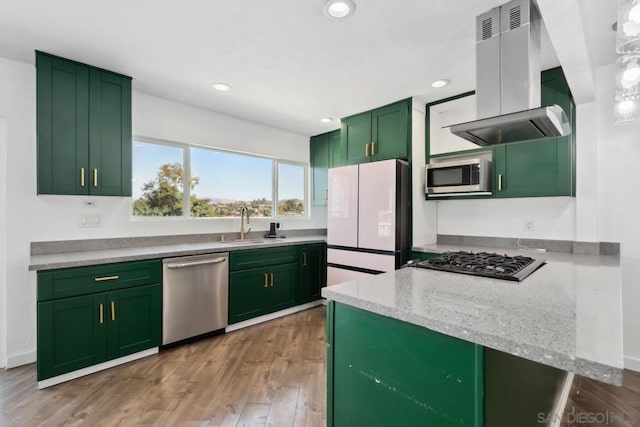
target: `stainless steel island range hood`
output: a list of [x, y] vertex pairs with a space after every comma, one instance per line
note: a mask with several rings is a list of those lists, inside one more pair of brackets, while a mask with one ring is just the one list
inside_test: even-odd
[[451, 126], [450, 130], [454, 134], [481, 146], [568, 135], [572, 131], [565, 112], [559, 105], [540, 107], [540, 16], [535, 4], [528, 0], [512, 0], [477, 17], [476, 30], [477, 120]]

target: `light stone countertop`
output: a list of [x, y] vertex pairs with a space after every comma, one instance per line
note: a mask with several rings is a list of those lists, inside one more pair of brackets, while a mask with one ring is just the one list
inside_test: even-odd
[[114, 249], [94, 250], [87, 251], [32, 255], [30, 259], [29, 270], [36, 271], [82, 266], [141, 260], [225, 252], [229, 251], [273, 247], [317, 243], [322, 243], [326, 241], [326, 235], [301, 236], [282, 238], [266, 239], [262, 242], [252, 242], [242, 243], [220, 242], [187, 243]]
[[414, 247], [413, 251], [436, 252], [459, 250], [485, 251], [522, 255], [545, 259], [548, 263], [521, 282], [517, 282], [415, 268], [408, 268], [332, 286], [322, 290], [323, 297], [361, 309], [428, 328], [435, 331], [544, 364], [616, 385], [621, 385], [623, 368], [620, 261], [618, 256], [594, 256], [552, 252], [540, 253], [513, 249], [443, 245], [430, 245], [422, 247]]

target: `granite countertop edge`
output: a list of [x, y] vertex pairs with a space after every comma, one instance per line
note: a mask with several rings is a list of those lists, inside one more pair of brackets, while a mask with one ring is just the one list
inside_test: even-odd
[[583, 375], [609, 384], [622, 385], [623, 369], [614, 367], [597, 362], [574, 357], [568, 354], [550, 350], [526, 343], [461, 327], [457, 325], [422, 316], [414, 315], [408, 312], [391, 308], [387, 306], [346, 295], [333, 291], [330, 287], [322, 288], [322, 296], [328, 299], [377, 314], [423, 327], [450, 336], [520, 357], [549, 366]]
[[218, 253], [241, 250], [278, 247], [326, 242], [326, 236], [298, 236], [300, 237], [280, 238], [271, 241], [243, 243], [220, 242], [206, 243], [193, 243], [140, 247], [86, 251], [36, 255], [30, 256], [29, 271], [40, 271], [83, 266], [142, 260]]

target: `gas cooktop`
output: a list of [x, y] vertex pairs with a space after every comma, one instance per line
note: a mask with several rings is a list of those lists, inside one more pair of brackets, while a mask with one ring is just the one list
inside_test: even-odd
[[415, 263], [415, 267], [456, 273], [467, 274], [514, 281], [521, 281], [536, 270], [546, 263], [544, 260], [537, 260], [529, 257], [501, 255], [494, 253], [481, 252], [477, 253], [461, 251], [454, 252], [446, 252], [435, 258]]

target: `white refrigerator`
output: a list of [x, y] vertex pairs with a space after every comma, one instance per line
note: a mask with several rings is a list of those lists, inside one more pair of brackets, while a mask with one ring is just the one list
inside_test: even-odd
[[327, 286], [396, 269], [408, 260], [408, 249], [409, 176], [407, 161], [393, 159], [389, 160], [329, 169], [328, 176], [329, 182], [327, 240]]

